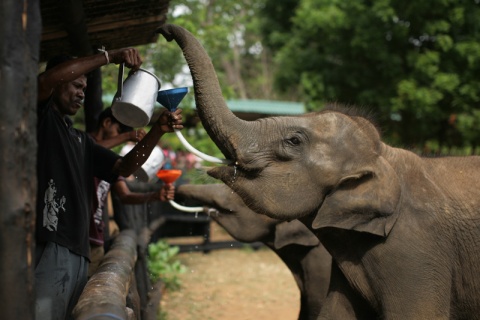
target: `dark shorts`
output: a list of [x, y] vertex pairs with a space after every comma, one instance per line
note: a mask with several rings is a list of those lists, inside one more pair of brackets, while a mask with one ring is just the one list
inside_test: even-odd
[[47, 242], [45, 245], [37, 244], [36, 253], [35, 284], [36, 295], [35, 304], [35, 315], [37, 320], [56, 320], [73, 319], [71, 313], [77, 302], [87, 281], [88, 261], [86, 258], [73, 253], [69, 249], [52, 242]]

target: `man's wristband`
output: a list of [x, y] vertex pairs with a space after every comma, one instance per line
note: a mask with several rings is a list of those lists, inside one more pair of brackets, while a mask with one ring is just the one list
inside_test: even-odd
[[110, 62], [109, 59], [109, 55], [107, 49], [106, 51], [104, 46], [102, 46], [102, 47], [98, 49], [98, 51], [103, 52], [107, 61], [106, 65], [107, 64], [111, 63]]

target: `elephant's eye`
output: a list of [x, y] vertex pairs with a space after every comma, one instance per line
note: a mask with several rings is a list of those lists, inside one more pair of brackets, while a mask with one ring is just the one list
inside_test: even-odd
[[294, 136], [295, 137], [292, 137], [286, 140], [287, 142], [288, 143], [293, 146], [299, 145], [301, 142], [301, 141], [298, 137]]

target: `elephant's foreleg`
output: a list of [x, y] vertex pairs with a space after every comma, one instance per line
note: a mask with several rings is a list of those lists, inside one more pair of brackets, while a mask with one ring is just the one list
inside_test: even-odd
[[368, 306], [368, 303], [353, 290], [346, 279], [343, 274], [335, 263], [332, 263], [332, 268], [329, 292], [326, 299], [319, 316], [318, 319], [326, 319], [331, 320], [340, 319], [344, 320], [355, 319], [355, 320], [360, 319], [373, 320], [378, 318], [373, 309]]

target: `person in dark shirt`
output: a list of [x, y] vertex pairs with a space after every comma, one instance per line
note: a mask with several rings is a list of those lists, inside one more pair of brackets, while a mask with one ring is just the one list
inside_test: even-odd
[[36, 320], [59, 319], [72, 319], [71, 313], [86, 283], [90, 249], [88, 233], [95, 177], [107, 181], [114, 181], [120, 176], [127, 177], [137, 170], [145, 162], [163, 134], [183, 128], [181, 110], [172, 113], [165, 111], [154, 124], [149, 132], [131, 151], [123, 157], [95, 143], [89, 135], [73, 127], [69, 116], [73, 116], [82, 107], [86, 85], [86, 73], [109, 63], [124, 63], [126, 67], [137, 70], [143, 62], [136, 48], [124, 48], [105, 52], [83, 58], [62, 57], [49, 62], [45, 71], [38, 76], [37, 112], [38, 116], [37, 131], [37, 188], [36, 221], [35, 308]]
[[[165, 202], [174, 199], [174, 192], [175, 188], [173, 184], [164, 184], [158, 191], [146, 192], [131, 192], [124, 177], [119, 176], [119, 178], [111, 184], [105, 181], [95, 178], [94, 204], [91, 218], [89, 235], [90, 239], [91, 257], [89, 266], [88, 277], [92, 276], [100, 264], [105, 252], [104, 247], [105, 239], [108, 235], [104, 233], [109, 230], [105, 223], [108, 219], [108, 215], [105, 208], [108, 192], [112, 189], [118, 196], [123, 204], [138, 204], [159, 201]], [[130, 141], [138, 143], [146, 134], [145, 130], [141, 129], [136, 130], [119, 122], [113, 115], [111, 107], [109, 107], [100, 112], [97, 128], [90, 134], [96, 143], [108, 148], [112, 148], [126, 142]], [[118, 213], [114, 212], [115, 216]]]

